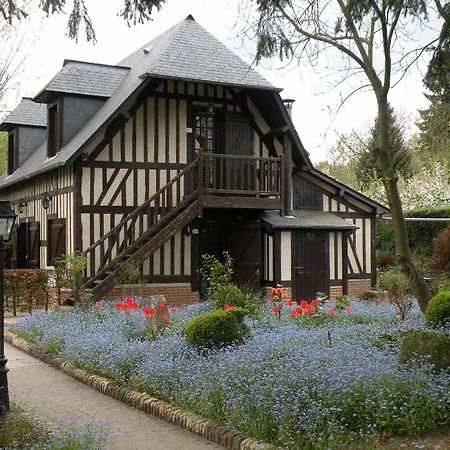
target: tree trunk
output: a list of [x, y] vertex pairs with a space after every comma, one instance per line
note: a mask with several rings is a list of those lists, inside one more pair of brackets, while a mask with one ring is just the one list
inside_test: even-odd
[[394, 234], [395, 245], [398, 262], [402, 271], [409, 279], [411, 288], [416, 297], [422, 312], [425, 312], [431, 295], [431, 292], [428, 285], [420, 274], [412, 259], [409, 247], [408, 237], [408, 233], [402, 207], [398, 186], [398, 178], [392, 164], [389, 148], [389, 105], [386, 96], [381, 95], [377, 96], [378, 110], [378, 136], [379, 146], [377, 155], [383, 174], [383, 183], [388, 201], [391, 215]]

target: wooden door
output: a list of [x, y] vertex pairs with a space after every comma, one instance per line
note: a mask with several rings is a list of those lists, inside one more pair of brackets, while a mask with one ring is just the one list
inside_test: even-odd
[[54, 265], [56, 259], [60, 257], [66, 253], [66, 219], [52, 219], [48, 221], [48, 258], [47, 265]]
[[242, 221], [236, 220], [229, 224], [229, 247], [230, 254], [233, 259], [234, 275], [234, 282], [239, 286], [247, 286], [258, 291], [261, 287], [261, 283], [263, 270], [262, 251], [262, 233], [261, 226], [258, 220], [247, 219]]
[[[224, 130], [224, 152], [226, 155], [243, 156], [253, 156], [253, 130], [250, 123], [244, 115], [236, 113], [229, 113], [225, 115]], [[221, 184], [228, 190], [237, 190], [244, 191], [254, 189], [255, 184], [254, 173], [254, 162], [244, 159], [227, 159], [225, 163], [220, 175], [226, 182]]]
[[293, 295], [296, 300], [301, 299], [311, 300], [315, 297], [317, 292], [319, 291], [329, 295], [330, 280], [329, 279], [329, 243], [328, 232], [324, 231], [311, 230], [293, 231], [292, 248], [292, 281]]

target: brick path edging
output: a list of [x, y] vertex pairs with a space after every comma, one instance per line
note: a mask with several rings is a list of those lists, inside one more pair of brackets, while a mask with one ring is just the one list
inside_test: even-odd
[[25, 340], [8, 330], [5, 334], [5, 340], [10, 344], [81, 382], [86, 384], [102, 393], [120, 401], [130, 406], [184, 428], [196, 434], [230, 450], [269, 450], [275, 447], [251, 438], [245, 438], [238, 432], [228, 427], [194, 413], [184, 410], [169, 403], [150, 396], [144, 393], [132, 390], [121, 386], [107, 378], [92, 374], [82, 369], [77, 369], [60, 357], [47, 352], [35, 344]]

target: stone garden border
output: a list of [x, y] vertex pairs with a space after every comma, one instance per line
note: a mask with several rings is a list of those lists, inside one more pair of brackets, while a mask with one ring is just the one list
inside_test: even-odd
[[47, 352], [37, 345], [21, 338], [12, 332], [8, 330], [5, 334], [5, 340], [10, 344], [81, 382], [86, 384], [102, 393], [120, 401], [130, 406], [165, 420], [170, 423], [180, 426], [229, 450], [270, 450], [276, 447], [250, 438], [245, 438], [239, 433], [231, 428], [166, 402], [137, 391], [123, 387], [108, 379], [88, 372], [82, 369], [76, 368], [60, 357]]

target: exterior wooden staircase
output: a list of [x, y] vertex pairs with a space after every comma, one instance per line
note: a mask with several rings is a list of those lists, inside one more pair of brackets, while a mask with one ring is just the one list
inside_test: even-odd
[[89, 292], [97, 299], [116, 286], [115, 278], [118, 265], [130, 263], [140, 264], [160, 248], [181, 229], [186, 226], [196, 217], [201, 215], [204, 207], [279, 209], [282, 203], [281, 158], [235, 156], [207, 153], [199, 153], [198, 157], [106, 234], [82, 253], [87, 259], [87, 266], [84, 271], [82, 290]]

